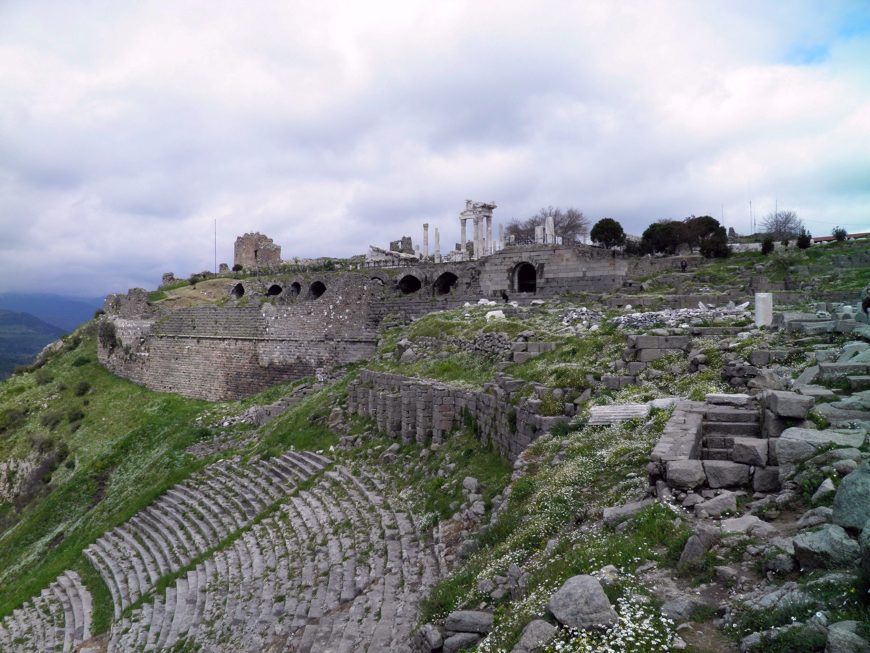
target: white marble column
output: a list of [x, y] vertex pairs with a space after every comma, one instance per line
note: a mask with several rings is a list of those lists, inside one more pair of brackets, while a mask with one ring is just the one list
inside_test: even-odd
[[466, 225], [467, 219], [463, 218], [460, 218], [461, 226], [461, 236], [460, 241], [462, 250], [464, 253], [467, 240], [467, 229]]
[[773, 312], [773, 297], [772, 293], [755, 293], [755, 325], [759, 327], [764, 326], [769, 326], [772, 324]]
[[441, 262], [440, 240], [440, 236], [439, 229], [436, 227], [434, 230], [434, 256], [436, 264]]
[[504, 248], [504, 225], [500, 223], [498, 227], [498, 235], [497, 250], [500, 250]]
[[491, 254], [495, 252], [493, 241], [493, 233], [492, 216], [487, 214], [486, 219], [486, 244], [487, 254]]
[[479, 259], [482, 254], [482, 226], [480, 220], [480, 216], [475, 215], [473, 219], [474, 227], [474, 258]]
[[424, 258], [428, 260], [429, 254], [428, 230], [429, 226], [428, 223], [423, 223], [423, 254]]
[[546, 231], [545, 242], [548, 244], [556, 244], [555, 229], [554, 216], [546, 216]]

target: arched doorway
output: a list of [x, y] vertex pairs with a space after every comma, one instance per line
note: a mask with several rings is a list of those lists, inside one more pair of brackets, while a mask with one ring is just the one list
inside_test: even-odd
[[293, 298], [298, 297], [301, 292], [301, 284], [298, 282], [294, 282], [290, 284], [288, 289], [289, 295]]
[[245, 293], [244, 287], [241, 283], [237, 283], [231, 290], [231, 296], [237, 299], [242, 297]]
[[419, 291], [422, 286], [420, 279], [410, 274], [403, 277], [398, 283], [399, 290], [404, 294], [410, 294]]
[[536, 293], [537, 274], [534, 266], [527, 261], [518, 265], [515, 271], [515, 285], [517, 292], [524, 293]]
[[324, 294], [326, 290], [326, 287], [324, 283], [320, 281], [316, 281], [311, 284], [309, 291], [309, 298], [313, 300], [318, 298]]
[[276, 296], [282, 293], [283, 289], [280, 285], [276, 284], [271, 284], [267, 290], [267, 296]]
[[436, 279], [433, 285], [434, 294], [439, 295], [447, 295], [455, 287], [458, 280], [457, 275], [451, 272], [444, 272]]

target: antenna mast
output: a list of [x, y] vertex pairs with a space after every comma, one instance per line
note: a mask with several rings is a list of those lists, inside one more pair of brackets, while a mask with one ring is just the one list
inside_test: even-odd
[[214, 219], [214, 272], [217, 276], [217, 256], [216, 233], [216, 219]]

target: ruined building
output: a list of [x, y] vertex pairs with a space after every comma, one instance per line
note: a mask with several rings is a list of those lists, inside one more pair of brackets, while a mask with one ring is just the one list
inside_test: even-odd
[[240, 265], [246, 269], [264, 269], [277, 268], [281, 262], [281, 247], [273, 242], [271, 238], [259, 233], [248, 233], [236, 238], [234, 252], [234, 265]]

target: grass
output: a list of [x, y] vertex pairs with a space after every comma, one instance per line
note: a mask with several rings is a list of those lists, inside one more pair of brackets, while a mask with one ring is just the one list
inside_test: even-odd
[[[510, 499], [493, 525], [483, 529], [476, 537], [474, 551], [450, 576], [437, 585], [423, 603], [421, 622], [437, 620], [453, 609], [476, 605], [482, 598], [477, 589], [478, 581], [505, 574], [510, 564], [520, 564], [529, 574], [528, 592], [524, 597], [513, 599], [496, 613], [495, 628], [478, 651], [509, 650], [527, 622], [541, 614], [550, 595], [570, 576], [595, 571], [608, 564], [631, 571], [643, 561], [638, 552], [664, 562], [675, 562], [689, 534], [688, 529], [673, 511], [661, 505], [654, 505], [635, 517], [620, 533], [588, 526], [600, 509], [635, 497], [645, 489], [646, 478], [644, 469], [649, 453], [667, 417], [665, 412], [652, 428], [644, 430], [635, 423], [605, 428], [585, 427], [559, 438], [546, 436], [533, 443], [527, 452], [530, 460], [526, 474], [513, 483]], [[548, 461], [559, 451], [566, 457], [563, 464], [553, 467]]]

